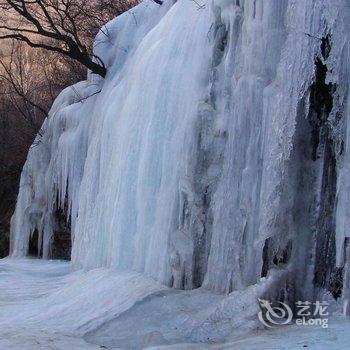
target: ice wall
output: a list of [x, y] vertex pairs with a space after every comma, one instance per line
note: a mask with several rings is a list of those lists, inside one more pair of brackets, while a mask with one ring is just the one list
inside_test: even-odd
[[342, 294], [342, 285], [348, 285], [346, 251], [350, 213], [349, 200], [350, 135], [348, 123], [349, 49], [350, 9], [347, 0], [226, 0], [200, 1], [181, 0], [165, 2], [162, 6], [146, 1], [106, 25], [96, 39], [95, 50], [109, 68], [105, 81], [90, 74], [88, 80], [67, 89], [58, 97], [43, 127], [43, 132], [30, 151], [22, 175], [17, 207], [12, 222], [11, 249], [13, 257], [27, 255], [31, 235], [36, 229], [43, 258], [49, 258], [57, 207], [65, 207], [71, 215], [73, 248], [72, 260], [74, 268], [116, 267], [141, 271], [170, 286], [188, 290], [199, 286], [226, 293], [243, 290], [277, 270], [284, 270], [272, 293], [278, 298], [293, 300], [317, 298], [321, 290], [327, 290], [337, 297]]

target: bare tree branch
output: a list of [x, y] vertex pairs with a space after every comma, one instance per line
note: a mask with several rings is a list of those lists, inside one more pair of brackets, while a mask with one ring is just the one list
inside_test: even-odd
[[[0, 40], [9, 39], [13, 39], [21, 41], [34, 48], [41, 48], [47, 50], [56, 52], [76, 60], [96, 74], [105, 77], [106, 73], [106, 68], [101, 59], [89, 54], [88, 50], [81, 37], [81, 33], [78, 29], [80, 23], [83, 19], [79, 17], [84, 8], [88, 3], [84, 0], [77, 0], [73, 2], [66, 0], [5, 0], [0, 2], [0, 10], [6, 11], [12, 11], [12, 16], [7, 16], [2, 18], [4, 23], [0, 27]], [[17, 23], [13, 24], [13, 18], [17, 15], [20, 19]], [[95, 21], [97, 17], [91, 14], [91, 18]], [[11, 24], [5, 23], [10, 22]]]

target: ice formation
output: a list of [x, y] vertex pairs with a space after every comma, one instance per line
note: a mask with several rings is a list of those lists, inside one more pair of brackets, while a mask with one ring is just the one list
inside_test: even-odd
[[[11, 250], [13, 258], [27, 255], [34, 231], [38, 240], [38, 254], [50, 259], [55, 229], [55, 214], [60, 207], [70, 214], [72, 240], [72, 266], [75, 271], [111, 268], [134, 271], [157, 281], [159, 286], [212, 292], [216, 307], [210, 305], [197, 321], [187, 326], [186, 338], [195, 341], [226, 340], [233, 328], [247, 326], [258, 307], [256, 298], [263, 295], [288, 301], [321, 299], [328, 293], [344, 301], [344, 313], [350, 313], [349, 241], [350, 207], [350, 107], [349, 92], [350, 46], [350, 6], [347, 0], [259, 0], [167, 1], [161, 6], [146, 0], [140, 5], [107, 24], [96, 38], [95, 50], [109, 68], [106, 80], [90, 74], [87, 80], [64, 90], [54, 104], [39, 136], [30, 151], [22, 175], [16, 211], [12, 221]], [[216, 322], [223, 326], [219, 331], [212, 325]], [[241, 320], [234, 321], [239, 308]], [[227, 297], [218, 301], [215, 293]]]

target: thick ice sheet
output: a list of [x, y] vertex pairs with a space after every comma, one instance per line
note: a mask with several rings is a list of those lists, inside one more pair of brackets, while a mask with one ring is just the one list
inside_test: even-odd
[[[74, 268], [117, 267], [144, 272], [164, 284], [178, 288], [190, 289], [204, 285], [211, 289], [225, 293], [246, 288], [258, 282], [265, 268], [267, 272], [291, 249], [288, 263], [298, 298], [312, 298], [317, 292], [312, 285], [313, 273], [322, 270], [344, 266], [349, 193], [346, 175], [349, 163], [348, 101], [349, 72], [348, 41], [350, 10], [348, 2], [342, 0], [330, 1], [221, 1], [167, 1], [161, 6], [148, 0], [109, 23], [96, 39], [95, 51], [109, 65], [106, 80], [90, 75], [88, 80], [67, 89], [58, 97], [44, 126], [44, 133], [37, 147], [32, 148], [23, 171], [17, 207], [12, 223], [11, 248], [13, 256], [25, 256], [32, 231], [37, 230], [44, 259], [49, 257], [57, 207], [67, 205], [72, 221], [72, 260]], [[324, 90], [331, 81], [334, 87], [331, 113], [313, 116], [310, 93], [316, 77], [317, 61], [325, 67]], [[313, 135], [322, 127], [319, 138], [316, 151]], [[331, 49], [327, 56], [323, 47], [327, 39]], [[335, 247], [325, 248], [325, 239], [335, 243]], [[321, 123], [322, 117], [327, 119], [327, 128]], [[321, 266], [328, 255], [327, 267]], [[321, 256], [316, 252], [330, 249]], [[331, 140], [322, 138], [326, 132]], [[319, 156], [312, 160], [313, 152]]]
[[[34, 259], [6, 259], [0, 261], [0, 349], [22, 350], [57, 349], [61, 350], [96, 349], [106, 346], [110, 349], [139, 349], [161, 344], [164, 349], [228, 349], [243, 350], [259, 348], [269, 350], [293, 350], [306, 345], [310, 350], [348, 349], [349, 341], [350, 321], [346, 318], [331, 318], [329, 322], [330, 328], [326, 329], [311, 327], [290, 327], [269, 331], [252, 332], [240, 337], [237, 333], [233, 336], [239, 339], [221, 345], [207, 344], [189, 344], [188, 340], [197, 341], [202, 331], [211, 343], [214, 339], [218, 344], [226, 332], [234, 334], [228, 327], [228, 322], [235, 329], [249, 313], [252, 320], [256, 318], [257, 310], [253, 308], [249, 311], [243, 312], [241, 301], [243, 296], [233, 295], [229, 298], [203, 290], [191, 291], [177, 291], [162, 287], [150, 279], [135, 273], [98, 269], [88, 273], [80, 271], [71, 273], [69, 263], [58, 261], [46, 261]], [[221, 321], [223, 317], [227, 317], [227, 323]], [[203, 337], [202, 341], [209, 341]], [[231, 313], [238, 317], [232, 317]]]
[[[35, 147], [30, 150], [22, 175], [16, 211], [12, 221], [11, 246], [12, 257], [26, 256], [32, 233], [37, 230], [43, 258], [49, 259], [57, 207], [68, 208], [72, 224], [72, 267], [75, 273], [61, 277], [65, 286], [55, 291], [56, 281], [48, 279], [48, 290], [34, 287], [26, 276], [23, 281], [36, 297], [42, 294], [46, 312], [35, 312], [36, 299], [23, 306], [25, 312], [17, 321], [82, 334], [109, 320], [117, 310], [128, 309], [132, 303], [165, 286], [188, 290], [200, 287], [228, 296], [211, 316], [211, 305], [207, 310], [209, 323], [201, 323], [193, 340], [204, 339], [208, 331], [216, 341], [229, 338], [231, 333], [248, 325], [252, 330], [257, 322], [246, 323], [256, 312], [258, 295], [278, 299], [282, 296], [291, 304], [298, 300], [314, 301], [333, 294], [339, 296], [342, 274], [344, 311], [349, 314], [350, 282], [350, 249], [348, 244], [350, 144], [349, 118], [350, 6], [347, 0], [265, 0], [166, 1], [162, 7], [148, 0], [109, 23], [96, 39], [95, 52], [109, 65], [106, 80], [90, 75], [87, 80], [65, 90], [56, 100]], [[81, 293], [88, 302], [81, 317], [71, 319], [67, 309], [76, 314], [82, 302], [76, 293]], [[120, 301], [103, 304], [95, 303], [94, 294], [103, 293], [103, 300], [112, 300], [113, 293], [120, 293]], [[7, 319], [17, 319], [15, 305], [3, 309]], [[330, 100], [331, 110], [316, 111], [325, 96]], [[237, 316], [235, 312], [242, 305], [249, 306], [246, 314]], [[115, 275], [114, 269], [131, 271]], [[314, 89], [323, 91], [320, 98]]]
[[235, 292], [227, 296], [202, 289], [187, 291], [171, 289], [140, 273], [113, 269], [99, 268], [88, 271], [71, 271], [70, 263], [59, 261], [48, 261], [36, 259], [0, 259], [0, 337], [5, 342], [30, 343], [37, 341], [45, 343], [52, 339], [56, 341], [75, 341], [83, 337], [93, 344], [128, 349], [141, 349], [148, 346], [192, 342], [203, 343], [222, 342], [230, 338], [233, 332], [237, 335], [249, 332], [253, 328], [261, 327], [256, 316], [259, 310], [255, 301], [270, 289], [279, 280], [278, 276], [263, 279], [259, 284], [241, 292]]
[[21, 337], [25, 341], [35, 341], [35, 336], [40, 335], [38, 341], [53, 338], [58, 338], [57, 333], [74, 342], [74, 338], [78, 338], [127, 310], [140, 300], [156, 292], [162, 291], [167, 288], [152, 280], [135, 272], [118, 271], [111, 269], [96, 269], [88, 272], [80, 271], [69, 273], [70, 267], [68, 263], [64, 262], [45, 261], [34, 259], [6, 259], [0, 261], [0, 328], [3, 341], [9, 341], [13, 338], [19, 343]]
[[238, 340], [224, 344], [216, 345], [211, 345], [177, 344], [173, 346], [157, 347], [152, 347], [148, 350], [197, 350], [203, 349], [222, 350], [226, 349], [235, 350], [294, 350], [298, 349], [317, 350], [348, 350], [350, 346], [349, 332], [350, 330], [350, 320], [341, 316], [340, 318], [334, 318], [330, 320], [330, 327], [326, 330], [319, 327], [305, 327], [289, 326], [267, 331], [257, 333], [253, 333]]

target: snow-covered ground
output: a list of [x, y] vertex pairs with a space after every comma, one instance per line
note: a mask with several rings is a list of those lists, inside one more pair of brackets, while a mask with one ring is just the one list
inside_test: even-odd
[[98, 269], [87, 272], [70, 272], [70, 264], [66, 262], [29, 259], [5, 259], [0, 261], [0, 349], [22, 350], [51, 349], [68, 350], [109, 348], [140, 349], [163, 343], [159, 348], [180, 349], [236, 349], [240, 350], [257, 349], [275, 350], [305, 348], [319, 350], [350, 349], [350, 319], [338, 317], [330, 318], [329, 328], [289, 326], [272, 330], [259, 330], [224, 344], [181, 344], [181, 332], [175, 329], [188, 325], [189, 320], [197, 318], [200, 310], [212, 303], [218, 303], [223, 297], [203, 291], [193, 292], [176, 291], [162, 286], [151, 279], [137, 273], [114, 270]]
[[251, 334], [241, 339], [229, 343], [209, 346], [199, 345], [191, 345], [187, 344], [162, 347], [153, 347], [152, 349], [182, 350], [199, 349], [214, 349], [219, 350], [223, 349], [242, 350], [296, 350], [300, 349], [309, 350], [346, 350], [350, 349], [350, 339], [349, 335], [350, 329], [350, 320], [343, 318], [333, 318], [328, 329], [323, 329], [319, 327], [310, 327], [288, 326], [272, 330], [267, 330]]
[[[126, 272], [103, 269], [97, 269], [87, 272], [81, 271], [70, 273], [69, 263], [57, 261], [47, 261], [31, 259], [4, 259], [0, 263], [0, 349], [14, 348], [25, 349], [40, 349], [44, 348], [67, 349], [83, 348], [84, 341], [80, 338], [87, 332], [92, 330], [126, 310], [134, 304], [149, 295], [165, 288], [153, 280], [134, 272]], [[86, 345], [87, 350], [97, 346]]]

